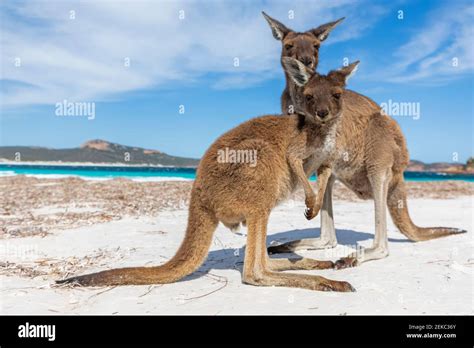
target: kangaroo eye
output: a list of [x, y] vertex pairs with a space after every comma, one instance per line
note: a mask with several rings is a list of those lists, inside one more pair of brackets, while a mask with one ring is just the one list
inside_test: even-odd
[[286, 50], [289, 50], [293, 48], [293, 45], [289, 44], [286, 44], [285, 47]]
[[305, 97], [306, 101], [310, 101], [313, 100], [313, 96], [311, 95], [306, 95]]
[[332, 95], [334, 96], [333, 97], [336, 99], [340, 99], [341, 95], [341, 93], [336, 93]]

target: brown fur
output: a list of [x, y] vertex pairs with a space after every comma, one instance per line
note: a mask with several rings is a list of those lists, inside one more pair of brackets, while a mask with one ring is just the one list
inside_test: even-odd
[[[319, 152], [318, 161], [322, 169], [331, 152], [325, 150], [326, 139], [335, 133], [343, 100], [339, 99], [330, 105], [325, 122], [320, 122], [317, 117], [300, 115], [270, 116], [259, 117], [246, 122], [224, 134], [213, 143], [200, 161], [191, 194], [188, 223], [184, 240], [177, 252], [166, 264], [155, 267], [140, 267], [116, 269], [65, 279], [58, 283], [72, 283], [89, 286], [168, 283], [176, 281], [193, 272], [204, 262], [211, 244], [213, 234], [219, 221], [230, 228], [246, 221], [248, 232], [243, 273], [243, 282], [254, 285], [271, 286], [285, 286], [327, 291], [354, 291], [350, 283], [331, 280], [319, 276], [285, 273], [278, 273], [283, 270], [332, 268], [334, 264], [330, 261], [320, 261], [309, 259], [269, 259], [266, 247], [266, 231], [269, 214], [274, 207], [288, 196], [300, 184], [304, 186], [308, 208], [307, 218], [315, 217], [321, 204], [318, 198], [324, 196], [324, 192], [319, 192], [317, 196], [312, 192], [302, 161]], [[257, 166], [250, 166], [246, 163], [223, 163], [219, 159], [219, 151], [227, 148], [233, 150], [257, 150]], [[346, 76], [351, 72], [344, 68], [325, 76], [313, 76], [321, 83], [336, 89], [342, 93]], [[328, 179], [331, 172], [321, 169], [320, 180]], [[315, 90], [314, 99], [319, 98]], [[297, 67], [289, 64], [288, 69]]]
[[[292, 251], [300, 249], [331, 247], [336, 246], [335, 232], [333, 223], [331, 193], [332, 183], [336, 178], [342, 182], [362, 199], [374, 199], [375, 190], [386, 191], [384, 201], [397, 228], [412, 241], [422, 241], [465, 232], [456, 228], [442, 227], [434, 227], [424, 228], [416, 226], [412, 221], [408, 213], [406, 192], [403, 175], [409, 160], [409, 156], [405, 139], [397, 123], [387, 115], [382, 115], [380, 107], [371, 99], [350, 90], [345, 90], [342, 97], [344, 101], [343, 116], [337, 130], [336, 138], [335, 161], [331, 164], [333, 177], [329, 180], [330, 188], [325, 191], [326, 208], [323, 209], [321, 234], [322, 238], [318, 240], [295, 241], [268, 248], [271, 253]], [[288, 70], [284, 70], [287, 83], [281, 99], [283, 113], [290, 108], [299, 113], [314, 113], [316, 109], [307, 110], [304, 94], [310, 89], [320, 89], [320, 95], [333, 93], [321, 84], [308, 85], [303, 88], [289, 78]], [[300, 60], [299, 56], [312, 53], [308, 48], [314, 44], [314, 38], [306, 33], [295, 33], [288, 29], [281, 29], [286, 33], [282, 40], [282, 62], [287, 56]], [[305, 165], [310, 173], [317, 169], [317, 164], [307, 160]], [[313, 51], [313, 60], [317, 66], [319, 52]], [[285, 44], [290, 41], [293, 46], [291, 52], [285, 48]], [[284, 26], [278, 21], [271, 19], [276, 27]], [[388, 255], [388, 249], [380, 254]], [[379, 206], [382, 216], [385, 211]], [[380, 177], [384, 177], [383, 184]], [[264, 14], [268, 22], [268, 16]], [[385, 243], [380, 241], [380, 245]]]

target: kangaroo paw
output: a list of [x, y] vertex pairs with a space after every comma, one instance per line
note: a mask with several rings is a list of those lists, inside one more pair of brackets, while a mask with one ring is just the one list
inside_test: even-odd
[[343, 257], [335, 262], [335, 269], [338, 269], [349, 268], [357, 266], [358, 264], [357, 258], [353, 257]]
[[306, 209], [304, 213], [305, 216], [307, 220], [310, 220], [314, 218], [315, 216], [316, 218], [317, 212], [312, 208], [306, 208]]

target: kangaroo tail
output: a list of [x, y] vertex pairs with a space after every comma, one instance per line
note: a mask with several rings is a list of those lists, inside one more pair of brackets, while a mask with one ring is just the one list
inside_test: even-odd
[[191, 201], [187, 228], [184, 240], [176, 253], [169, 261], [162, 265], [153, 267], [136, 267], [115, 269], [69, 278], [55, 282], [61, 284], [69, 283], [77, 285], [88, 286], [134, 285], [157, 284], [172, 283], [194, 272], [203, 263], [207, 256], [218, 221], [214, 214], [199, 203], [195, 197], [191, 197]]
[[394, 184], [390, 189], [388, 195], [387, 203], [390, 214], [394, 223], [400, 231], [402, 233], [409, 239], [413, 241], [423, 241], [442, 237], [452, 235], [460, 234], [466, 232], [466, 230], [456, 228], [444, 227], [419, 227], [414, 224], [409, 215], [407, 204], [405, 184], [402, 177], [396, 179]]

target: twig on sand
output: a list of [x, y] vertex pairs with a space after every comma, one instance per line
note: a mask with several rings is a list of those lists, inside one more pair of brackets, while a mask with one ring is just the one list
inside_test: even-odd
[[149, 289], [144, 293], [142, 295], [138, 296], [139, 298], [143, 297], [147, 295], [156, 288], [159, 287], [163, 286], [161, 285], [151, 285], [147, 288]]
[[445, 260], [439, 259], [441, 260], [435, 260], [426, 262], [426, 264], [440, 263], [443, 262], [449, 262], [453, 261], [449, 259], [447, 260]]
[[183, 300], [188, 301], [199, 299], [210, 295], [224, 288], [228, 285], [228, 279], [225, 277], [209, 273], [205, 275], [207, 276], [205, 277], [209, 277], [223, 284], [222, 286], [212, 291], [202, 295], [188, 298], [183, 299]]
[[[55, 283], [50, 285], [51, 288], [60, 289], [80, 289], [84, 290], [85, 287], [76, 281], [73, 282], [65, 283]], [[65, 280], [68, 277], [64, 277]]]
[[111, 286], [113, 287], [109, 287], [102, 291], [94, 294], [87, 299], [87, 301], [88, 301], [94, 297], [95, 297], [111, 290], [115, 289], [118, 286]]
[[216, 245], [217, 243], [223, 248], [225, 248], [226, 247], [222, 241], [216, 236], [215, 235], [214, 240], [216, 243], [217, 241]]

